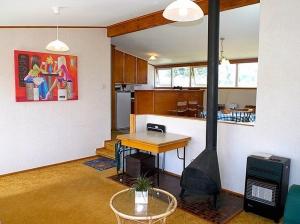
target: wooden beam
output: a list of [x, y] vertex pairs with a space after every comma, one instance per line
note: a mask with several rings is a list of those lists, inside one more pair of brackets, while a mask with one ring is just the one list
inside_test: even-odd
[[[152, 13], [125, 21], [115, 24], [111, 25], [107, 27], [107, 36], [110, 37], [120, 36], [121, 35], [146, 29], [152, 28], [158, 26], [172, 23], [174, 22], [166, 19], [162, 16], [163, 10]], [[221, 0], [220, 7], [221, 11], [224, 11], [237, 8], [246, 6], [259, 3], [261, 0]], [[202, 9], [206, 16], [208, 12], [208, 0], [194, 0]]]
[[[41, 29], [46, 28], [55, 28], [56, 30], [57, 26], [36, 26], [32, 25], [34, 26], [0, 26], [0, 29], [20, 29], [18, 28], [22, 29], [25, 28], [31, 29], [31, 28], [33, 29], [37, 28]], [[104, 28], [108, 28], [104, 26], [59, 26], [59, 28], [69, 28], [67, 29], [80, 28], [78, 29], [83, 28], [91, 29]]]

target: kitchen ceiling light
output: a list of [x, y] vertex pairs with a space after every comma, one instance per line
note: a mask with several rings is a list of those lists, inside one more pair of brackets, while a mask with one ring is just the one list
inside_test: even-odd
[[220, 64], [223, 65], [230, 65], [230, 61], [224, 56], [223, 44], [223, 40], [224, 42], [225, 38], [220, 38], [221, 42], [221, 51]]
[[[57, 25], [56, 32], [56, 40], [50, 42], [46, 47], [46, 49], [50, 51], [61, 52], [65, 52], [70, 50], [70, 49], [67, 44], [59, 40], [58, 36], [59, 31], [59, 27]], [[53, 7], [53, 11], [55, 15], [59, 15], [60, 13], [60, 8], [58, 7]]]
[[163, 15], [166, 19], [179, 22], [183, 22], [194, 21], [200, 19], [204, 16], [204, 14], [202, 10], [197, 4], [190, 0], [176, 0], [167, 6], [163, 13]]
[[158, 58], [154, 55], [150, 56], [151, 57], [147, 60], [152, 61], [157, 59]]

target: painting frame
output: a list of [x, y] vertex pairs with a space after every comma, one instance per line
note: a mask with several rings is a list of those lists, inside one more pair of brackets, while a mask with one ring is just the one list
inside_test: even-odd
[[15, 83], [16, 102], [34, 102], [57, 101], [63, 101], [78, 100], [78, 57], [73, 55], [58, 54], [43, 52], [39, 52], [18, 50], [14, 50]]

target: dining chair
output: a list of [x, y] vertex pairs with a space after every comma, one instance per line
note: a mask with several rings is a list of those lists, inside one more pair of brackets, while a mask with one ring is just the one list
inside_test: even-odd
[[187, 101], [181, 101], [177, 102], [177, 115], [181, 116], [185, 116], [188, 110], [187, 103]]
[[199, 107], [198, 101], [188, 101], [188, 116], [193, 117], [198, 117], [199, 115], [200, 105]]
[[174, 110], [169, 110], [170, 113], [175, 114], [178, 116], [185, 116], [187, 113], [188, 109], [187, 105], [187, 101], [178, 101], [176, 104], [176, 109]]

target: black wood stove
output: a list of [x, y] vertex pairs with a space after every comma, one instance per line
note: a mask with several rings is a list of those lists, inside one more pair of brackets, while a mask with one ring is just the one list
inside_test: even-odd
[[221, 189], [221, 185], [217, 153], [217, 122], [218, 100], [218, 77], [219, 55], [219, 27], [220, 5], [220, 0], [209, 0], [208, 21], [208, 68], [207, 101], [207, 112], [206, 135], [206, 147], [204, 151], [188, 166], [184, 170], [181, 177], [181, 197], [184, 197], [185, 192], [188, 192], [196, 194], [205, 194], [213, 196], [213, 206], [216, 208], [217, 197]]

